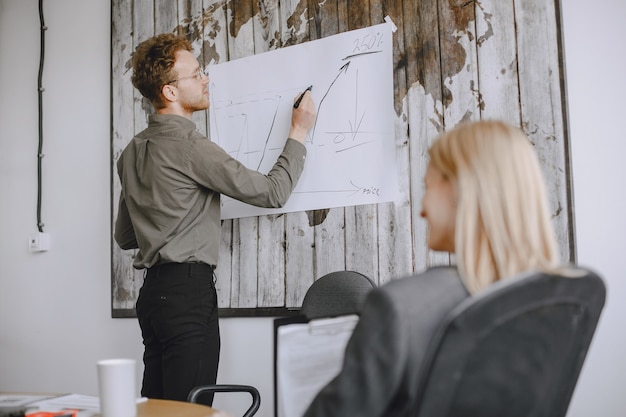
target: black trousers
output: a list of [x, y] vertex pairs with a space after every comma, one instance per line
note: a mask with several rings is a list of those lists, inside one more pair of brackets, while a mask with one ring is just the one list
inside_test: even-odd
[[[185, 401], [191, 389], [197, 386], [216, 383], [220, 349], [220, 339], [218, 317], [217, 296], [214, 284], [214, 267], [205, 264], [195, 263], [168, 263], [149, 268], [137, 300], [136, 309], [145, 348], [143, 357], [144, 369], [141, 395], [150, 398]], [[212, 405], [213, 396], [208, 394], [198, 398], [200, 403]]]

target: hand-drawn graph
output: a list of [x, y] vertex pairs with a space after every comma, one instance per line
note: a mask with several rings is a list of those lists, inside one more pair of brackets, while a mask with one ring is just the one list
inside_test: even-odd
[[289, 129], [294, 98], [309, 85], [313, 85], [312, 96], [318, 111], [317, 120], [306, 141], [308, 154], [304, 172], [286, 206], [281, 209], [256, 208], [224, 196], [222, 200], [222, 218], [230, 218], [394, 201], [398, 193], [394, 130], [391, 24], [385, 23], [209, 67], [211, 108], [210, 113], [210, 138], [248, 167], [264, 173], [268, 172], [283, 148]]

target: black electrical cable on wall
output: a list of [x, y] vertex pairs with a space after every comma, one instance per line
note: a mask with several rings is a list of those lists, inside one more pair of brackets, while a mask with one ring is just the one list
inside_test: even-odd
[[42, 160], [44, 156], [43, 153], [43, 104], [42, 102], [44, 89], [42, 86], [45, 50], [45, 32], [47, 28], [44, 21], [43, 6], [43, 0], [39, 0], [40, 36], [40, 60], [38, 76], [38, 105], [39, 127], [39, 137], [38, 152], [37, 156], [38, 160], [37, 215], [37, 225], [39, 232], [43, 232], [43, 224], [41, 216], [42, 198]]

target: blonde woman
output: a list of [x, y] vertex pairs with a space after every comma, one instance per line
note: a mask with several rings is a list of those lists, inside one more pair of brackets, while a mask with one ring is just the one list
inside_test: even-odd
[[425, 188], [421, 215], [429, 224], [428, 246], [431, 250], [455, 253], [457, 266], [431, 268], [420, 274], [396, 280], [371, 292], [364, 305], [359, 322], [346, 348], [342, 371], [314, 399], [305, 413], [305, 417], [356, 416], [409, 416], [414, 414], [416, 387], [420, 366], [430, 338], [444, 315], [462, 300], [496, 281], [530, 270], [549, 271], [559, 266], [557, 246], [550, 218], [543, 178], [533, 146], [521, 130], [498, 121], [482, 121], [460, 125], [436, 139], [429, 151], [429, 162], [424, 180]]

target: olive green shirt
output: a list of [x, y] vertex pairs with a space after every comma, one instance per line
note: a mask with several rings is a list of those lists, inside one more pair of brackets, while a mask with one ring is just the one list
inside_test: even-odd
[[222, 194], [252, 205], [269, 208], [280, 208], [286, 203], [304, 168], [306, 146], [295, 140], [288, 138], [281, 154], [267, 175], [247, 168], [220, 147], [198, 132], [194, 122], [181, 116], [157, 114], [150, 116], [148, 127], [133, 138], [119, 157], [117, 168], [122, 187], [114, 234], [115, 239], [122, 249], [139, 249], [134, 259], [133, 266], [140, 269], [167, 262], [201, 262], [211, 265], [217, 265], [221, 229], [220, 198]]

